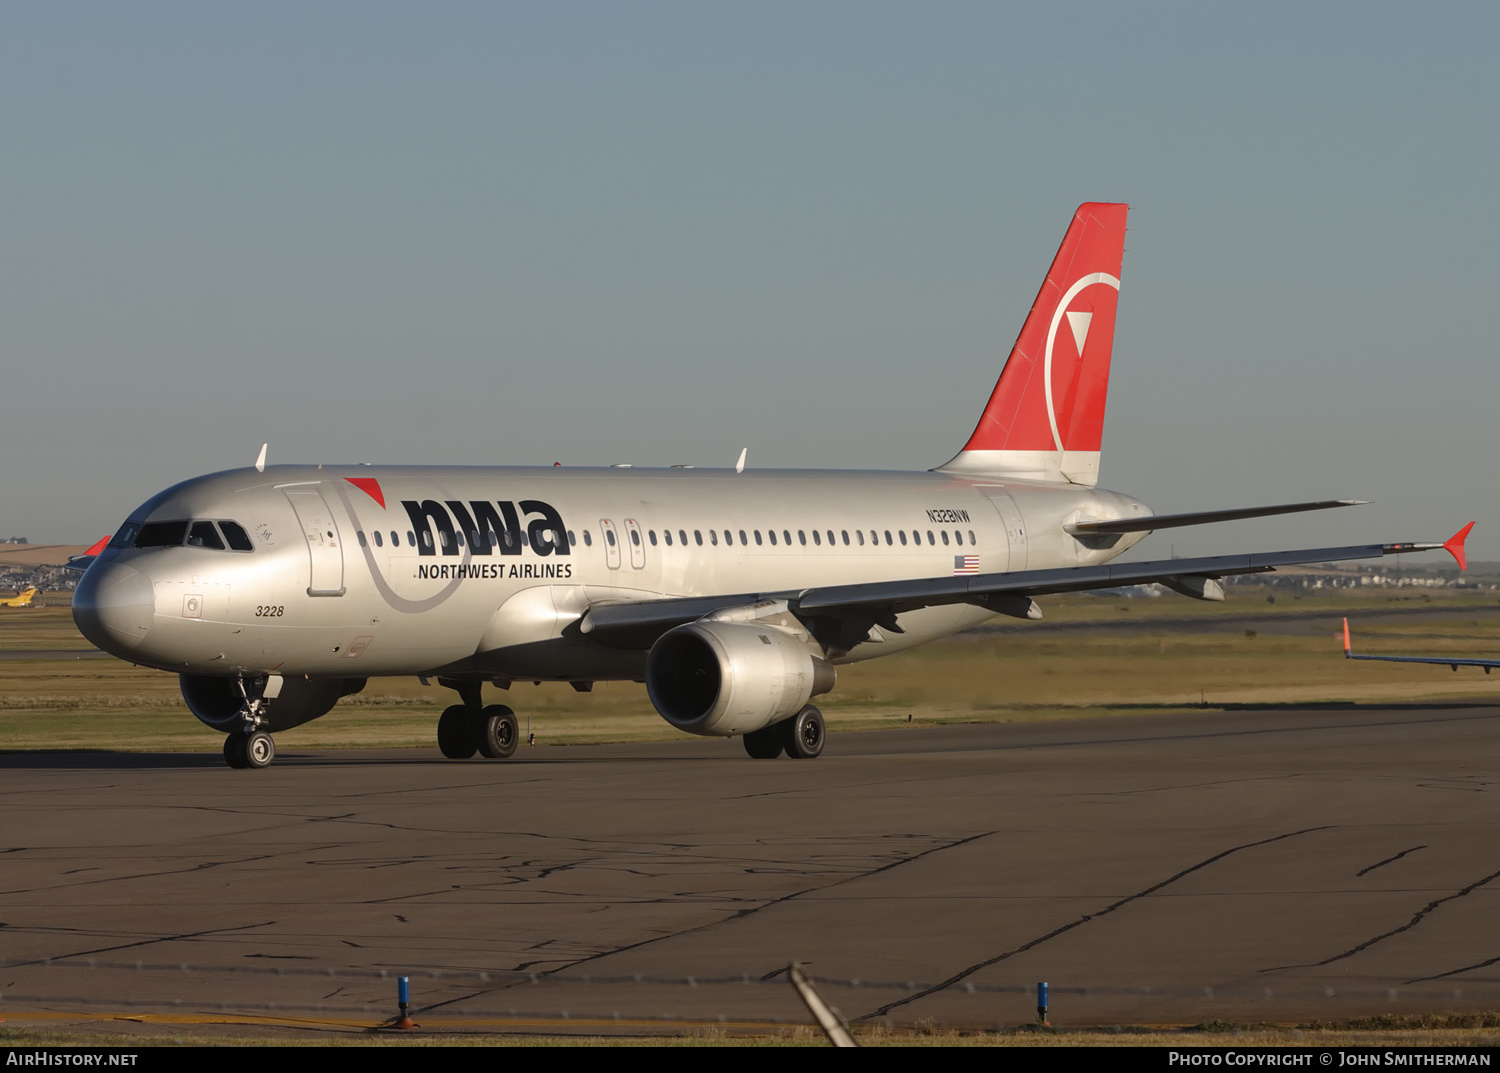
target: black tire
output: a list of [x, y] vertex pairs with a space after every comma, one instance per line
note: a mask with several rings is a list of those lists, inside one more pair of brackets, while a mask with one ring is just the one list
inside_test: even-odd
[[794, 717], [777, 724], [783, 735], [783, 746], [788, 756], [794, 758], [809, 759], [818, 757], [823, 750], [826, 734], [821, 712], [810, 704]]
[[478, 746], [474, 712], [462, 705], [455, 705], [446, 709], [440, 717], [437, 729], [438, 744], [443, 756], [452, 759], [467, 759], [475, 756]]
[[519, 724], [512, 710], [502, 704], [484, 707], [480, 715], [478, 726], [477, 745], [478, 751], [488, 759], [506, 759], [513, 755], [519, 742]]
[[774, 759], [780, 756], [784, 750], [783, 734], [780, 723], [743, 735], [743, 743], [746, 753], [753, 759]]
[[243, 769], [249, 766], [245, 750], [245, 735], [237, 731], [226, 736], [223, 747], [223, 756], [227, 765], [234, 769]]
[[264, 768], [271, 764], [275, 756], [275, 746], [271, 735], [263, 731], [256, 731], [243, 738], [243, 749], [247, 768], [259, 769]]

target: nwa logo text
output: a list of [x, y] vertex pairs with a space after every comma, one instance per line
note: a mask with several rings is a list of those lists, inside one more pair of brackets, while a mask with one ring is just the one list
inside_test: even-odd
[[[570, 549], [564, 522], [556, 509], [544, 501], [528, 500], [519, 503], [478, 501], [446, 501], [446, 505], [433, 500], [402, 502], [417, 537], [419, 555], [460, 555], [465, 545], [472, 556], [521, 555], [527, 546], [538, 556], [569, 556]], [[524, 529], [521, 514], [527, 516]]]

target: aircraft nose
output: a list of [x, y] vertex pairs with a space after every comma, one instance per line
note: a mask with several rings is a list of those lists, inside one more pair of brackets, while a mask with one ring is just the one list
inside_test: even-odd
[[99, 648], [116, 654], [136, 647], [143, 641], [149, 629], [154, 611], [154, 587], [148, 575], [128, 566], [96, 563], [84, 575], [73, 595], [73, 617], [81, 633]]

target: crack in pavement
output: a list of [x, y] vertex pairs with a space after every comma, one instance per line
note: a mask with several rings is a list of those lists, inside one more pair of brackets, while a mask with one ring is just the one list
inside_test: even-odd
[[1330, 824], [1291, 832], [1226, 849], [1143, 890], [1119, 900], [1094, 913], [1087, 914], [1067, 924], [1061, 926], [1020, 946], [970, 966], [943, 981], [904, 998], [889, 1003], [851, 1020], [858, 1022], [885, 1015], [892, 1010], [911, 1003], [952, 986], [981, 970], [1034, 948], [1056, 937], [1145, 897], [1187, 876], [1237, 852], [1313, 832], [1330, 829]]
[[[636, 950], [656, 943], [705, 931], [741, 920], [761, 911], [799, 898], [810, 893], [833, 889], [846, 883], [875, 876], [889, 870], [921, 859], [931, 854], [958, 847], [994, 835], [997, 831], [987, 831], [931, 847], [911, 856], [888, 862], [870, 870], [843, 877], [828, 884], [801, 889], [753, 906], [738, 910], [720, 919], [595, 953], [535, 975], [539, 977], [555, 975], [602, 958]], [[499, 987], [481, 989], [423, 1008], [431, 1010], [469, 999], [518, 986], [518, 982], [505, 984]], [[515, 971], [527, 971], [522, 967]]]
[[1430, 976], [1417, 978], [1405, 981], [1407, 985], [1441, 979], [1457, 975], [1474, 970], [1484, 968], [1500, 962], [1500, 955], [1478, 963]]
[[1356, 873], [1356, 878], [1361, 877], [1374, 870], [1399, 860], [1410, 853], [1423, 849], [1428, 848], [1426, 845], [1421, 845], [1402, 851], [1395, 855], [1370, 866]]
[[275, 920], [253, 924], [211, 929], [198, 932], [167, 935], [111, 946], [59, 955], [53, 957], [33, 959], [28, 961], [11, 962], [6, 965], [6, 969], [12, 969], [42, 964], [165, 942], [197, 938], [265, 927], [276, 923]]
[[57, 890], [71, 890], [82, 886], [138, 880], [170, 875], [181, 875], [229, 865], [244, 864], [271, 859], [284, 854], [263, 854], [248, 857], [218, 860], [200, 863], [188, 867], [141, 873], [126, 873], [69, 883], [48, 885], [0, 891], [0, 897]]
[[1445, 903], [1461, 898], [1500, 877], [1499, 870], [1449, 895], [1435, 900], [1416, 912], [1406, 924], [1371, 938], [1345, 951], [1320, 961], [1308, 964], [1283, 966], [1259, 970], [1265, 972], [1322, 967], [1353, 956], [1378, 943], [1414, 928], [1429, 914]]

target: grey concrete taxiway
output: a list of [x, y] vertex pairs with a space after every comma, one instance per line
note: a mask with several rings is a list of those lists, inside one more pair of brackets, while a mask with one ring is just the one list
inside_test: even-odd
[[201, 1015], [256, 1014], [372, 1023], [394, 1009], [396, 976], [409, 975], [418, 1019], [446, 1025], [749, 1023], [808, 1019], [781, 973], [801, 960], [850, 1021], [1008, 1026], [1035, 1018], [1035, 982], [1049, 981], [1053, 1022], [1079, 1024], [1333, 1019], [1374, 1013], [1500, 1008], [1499, 707], [1193, 711], [1179, 716], [835, 734], [818, 761], [750, 761], [734, 740], [524, 750], [508, 762], [443, 762], [434, 751], [286, 752], [265, 772], [229, 771], [210, 742], [202, 755], [38, 754], [0, 756], [0, 1016], [43, 1010]]

